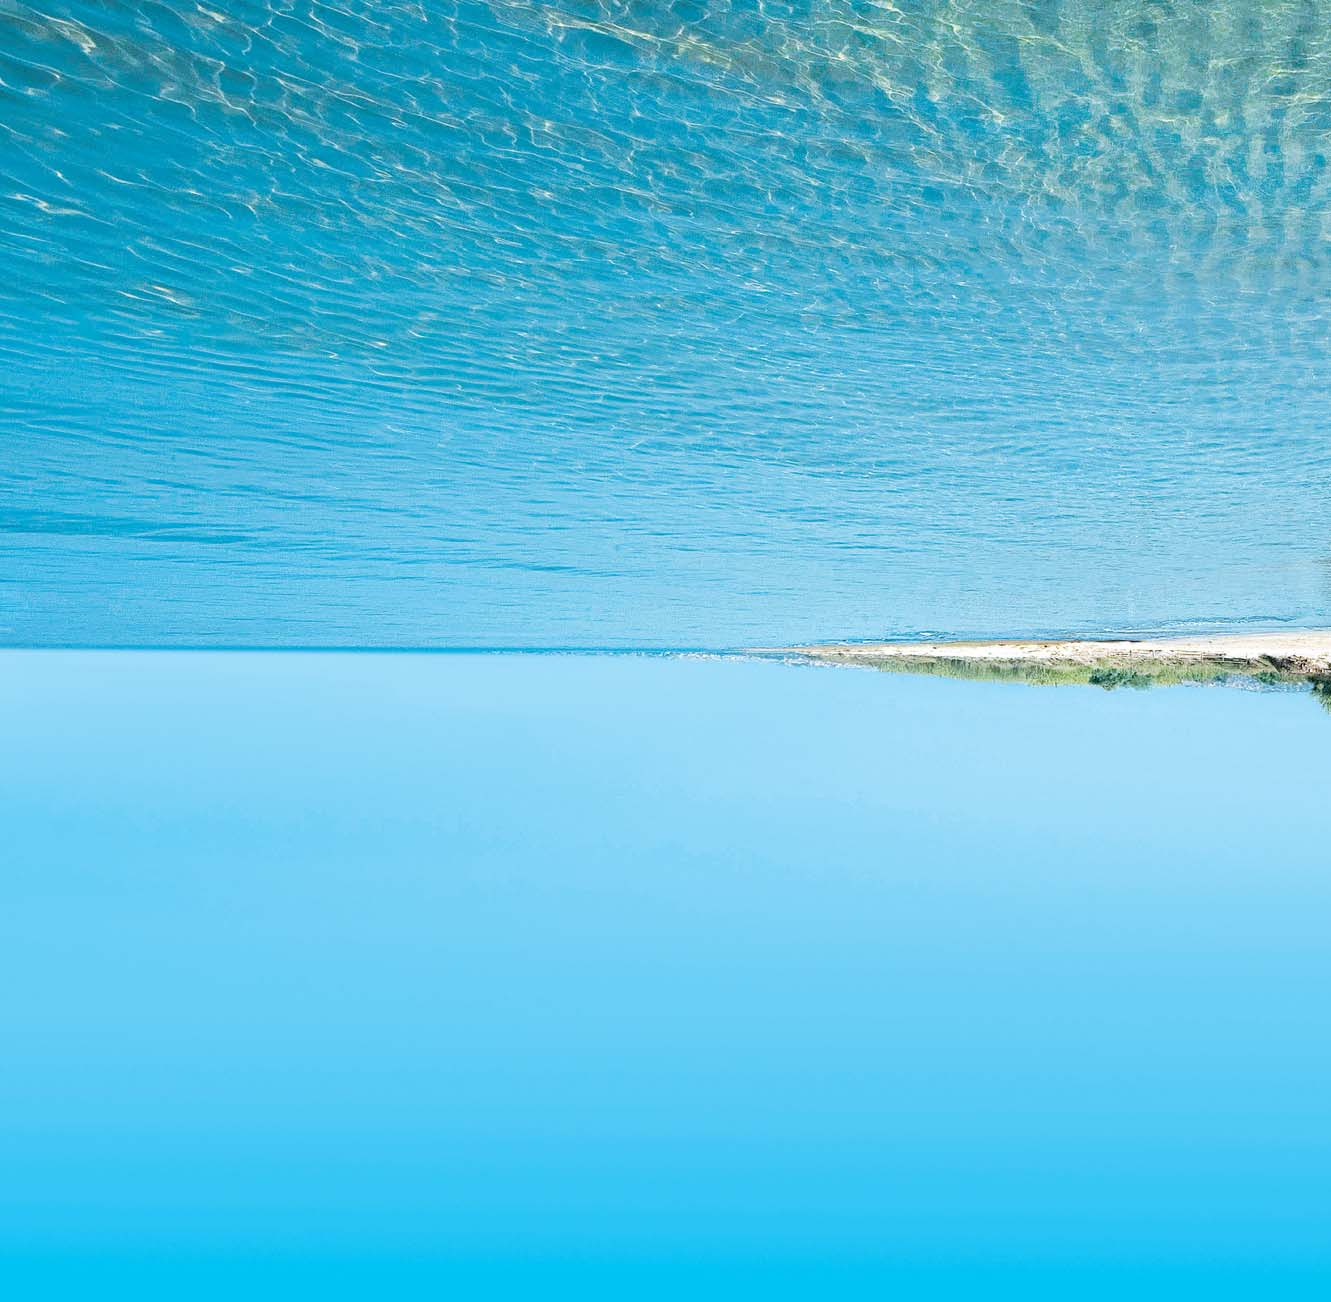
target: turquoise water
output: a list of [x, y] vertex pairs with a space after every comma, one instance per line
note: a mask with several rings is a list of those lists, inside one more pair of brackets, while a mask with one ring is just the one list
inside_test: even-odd
[[0, 1284], [7, 1298], [1319, 1298], [1331, 1283], [1327, 718], [1305, 692], [1046, 690], [712, 657], [470, 654], [480, 648], [718, 649], [827, 639], [1331, 626], [1330, 21], [1313, 0], [963, 0], [628, 1], [0, 0], [0, 1045]]
[[1331, 25], [1313, 1], [709, 3], [151, 3], [3, 0], [0, 43], [0, 639], [9, 644], [564, 646], [720, 647], [846, 637], [1307, 625], [1331, 614], [1326, 328]]
[[31, 653], [0, 655], [6, 906], [0, 912], [0, 1276], [10, 1297], [101, 1296], [1325, 1298], [1331, 1271], [1328, 883], [1327, 718], [1303, 696], [1184, 687], [1143, 693], [980, 684], [751, 662], [640, 657]]

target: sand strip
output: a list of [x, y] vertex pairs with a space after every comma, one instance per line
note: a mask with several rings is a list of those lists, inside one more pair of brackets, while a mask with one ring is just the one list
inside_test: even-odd
[[910, 671], [981, 677], [1007, 676], [1041, 681], [1164, 682], [1223, 678], [1228, 675], [1316, 681], [1331, 680], [1331, 630], [1264, 633], [1220, 634], [1183, 637], [1104, 640], [1013, 640], [950, 642], [894, 642], [859, 644], [828, 644], [790, 648], [795, 653], [811, 659]]

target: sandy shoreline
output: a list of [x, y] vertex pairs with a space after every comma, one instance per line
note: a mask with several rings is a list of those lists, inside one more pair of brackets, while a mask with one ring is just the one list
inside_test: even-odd
[[1006, 676], [1089, 682], [1134, 681], [1183, 681], [1220, 678], [1229, 675], [1331, 681], [1331, 630], [1293, 632], [1222, 634], [1181, 637], [1107, 640], [1014, 640], [811, 645], [791, 648], [792, 653], [815, 660], [930, 673], [947, 673], [962, 676]]

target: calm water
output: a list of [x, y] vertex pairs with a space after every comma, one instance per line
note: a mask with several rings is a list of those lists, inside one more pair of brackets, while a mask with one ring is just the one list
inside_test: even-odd
[[0, 911], [0, 1278], [16, 1296], [319, 1296], [1324, 1298], [1331, 1283], [1331, 1090], [1327, 718], [1305, 696], [1184, 687], [1143, 693], [976, 684], [749, 662], [604, 657], [13, 653], [0, 656], [6, 907]]
[[724, 646], [836, 637], [1325, 623], [1331, 614], [1327, 346], [1331, 23], [1314, 0], [724, 3], [320, 3], [0, 1], [0, 641], [17, 644]]

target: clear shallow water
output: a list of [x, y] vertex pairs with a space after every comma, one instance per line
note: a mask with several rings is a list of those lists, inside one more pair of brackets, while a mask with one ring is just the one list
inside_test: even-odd
[[1331, 28], [1315, 3], [578, 4], [121, 4], [0, 2], [0, 639], [12, 643], [726, 646], [848, 637], [1326, 623], [1328, 614], [1327, 177]]
[[1331, 728], [1307, 696], [1183, 688], [1141, 693], [976, 684], [760, 663], [655, 658], [14, 653], [0, 657], [6, 904], [1, 914], [0, 1275], [18, 1295], [285, 1296], [316, 1286], [321, 1296], [439, 1296], [748, 1296], [1073, 1297], [1325, 1297], [1331, 1154], [1326, 760]]

